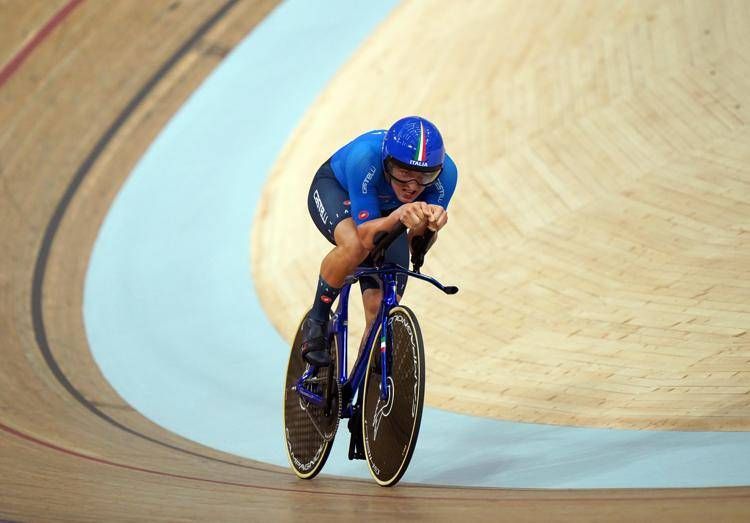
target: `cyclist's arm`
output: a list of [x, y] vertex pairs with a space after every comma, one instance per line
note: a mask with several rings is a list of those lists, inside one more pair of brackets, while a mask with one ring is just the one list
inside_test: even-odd
[[[380, 217], [371, 219], [360, 224], [357, 227], [360, 240], [369, 251], [374, 247], [374, 238], [376, 234], [383, 231], [388, 232], [394, 229], [400, 222], [407, 226], [413, 225], [414, 220], [419, 220], [424, 211], [422, 201], [410, 204], [404, 204], [385, 217]], [[411, 230], [424, 232], [426, 222], [410, 229], [409, 237], [411, 240], [412, 234]]]
[[374, 238], [377, 233], [383, 231], [387, 232], [393, 230], [400, 222], [400, 213], [396, 210], [388, 216], [377, 218], [364, 222], [357, 226], [357, 229], [360, 240], [367, 250], [372, 250], [374, 247]]

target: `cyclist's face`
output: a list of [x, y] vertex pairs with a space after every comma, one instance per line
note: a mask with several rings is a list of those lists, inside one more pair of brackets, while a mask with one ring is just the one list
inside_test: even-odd
[[434, 176], [422, 172], [409, 170], [399, 166], [391, 165], [391, 175], [390, 177], [391, 185], [398, 199], [403, 203], [409, 203], [414, 201], [424, 190], [424, 184], [430, 181]]

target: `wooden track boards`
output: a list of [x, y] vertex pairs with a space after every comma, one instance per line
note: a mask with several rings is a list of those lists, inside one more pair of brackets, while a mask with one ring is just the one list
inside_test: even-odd
[[456, 297], [444, 297], [417, 282], [411, 283], [405, 299], [424, 319], [428, 366], [427, 404], [451, 410], [518, 421], [635, 429], [750, 430], [750, 132], [750, 47], [748, 2], [564, 2], [521, 10], [516, 2], [406, 3], [384, 24], [319, 97], [287, 145], [271, 175], [255, 222], [253, 271], [262, 303], [280, 332], [287, 336], [312, 298], [319, 264], [329, 246], [315, 230], [303, 204], [312, 174], [330, 152], [364, 130], [386, 127], [401, 114], [422, 113], [439, 124], [459, 168], [459, 185], [450, 210], [450, 222], [425, 269], [463, 289]]
[[[117, 118], [155, 73], [223, 5], [218, 2], [191, 3], [172, 1], [142, 3], [135, 11], [130, 2], [86, 2], [38, 48], [0, 91], [0, 246], [0, 357], [0, 519], [81, 521], [209, 519], [292, 519], [303, 509], [309, 514], [336, 518], [355, 512], [386, 519], [399, 515], [425, 519], [494, 518], [500, 515], [515, 521], [572, 517], [575, 521], [646, 518], [655, 513], [676, 520], [701, 519], [707, 512], [720, 519], [748, 518], [748, 488], [660, 491], [572, 491], [564, 492], [451, 489], [407, 486], [385, 491], [367, 482], [321, 479], [311, 483], [297, 481], [289, 471], [216, 452], [166, 432], [131, 409], [104, 381], [88, 351], [81, 315], [83, 279], [96, 232], [116, 192], [138, 158], [174, 111], [230, 48], [273, 6], [273, 2], [239, 2], [193, 45], [145, 97], [126, 121], [115, 128]], [[2, 30], [2, 60], [12, 56], [63, 2], [23, 3], [33, 13], [22, 19], [28, 28], [12, 34]], [[104, 144], [71, 200], [65, 200], [66, 191], [99, 142]], [[33, 289], [41, 291], [38, 311], [33, 310]], [[52, 228], [57, 208], [66, 210]], [[39, 346], [42, 339], [50, 350], [46, 357]], [[442, 359], [437, 352], [433, 357], [439, 371]], [[115, 131], [106, 143], [102, 141], [110, 128]], [[309, 277], [300, 271], [300, 282]]]

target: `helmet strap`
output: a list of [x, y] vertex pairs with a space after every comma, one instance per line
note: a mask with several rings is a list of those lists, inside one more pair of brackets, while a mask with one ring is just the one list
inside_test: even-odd
[[389, 156], [384, 162], [384, 169], [383, 169], [386, 180], [390, 185], [392, 177], [391, 171], [392, 173], [392, 162]]

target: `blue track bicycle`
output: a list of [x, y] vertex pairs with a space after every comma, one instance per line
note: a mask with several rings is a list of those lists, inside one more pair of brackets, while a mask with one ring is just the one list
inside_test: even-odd
[[[423, 340], [417, 318], [411, 310], [397, 303], [397, 276], [401, 274], [428, 282], [447, 294], [456, 294], [458, 287], [444, 286], [435, 279], [420, 273], [431, 232], [412, 240], [412, 270], [390, 263], [384, 263], [385, 249], [407, 229], [402, 225], [392, 231], [379, 233], [372, 255], [373, 267], [360, 267], [346, 281], [340, 293], [338, 305], [329, 322], [331, 366], [318, 368], [309, 364], [302, 358], [300, 349], [302, 320], [291, 348], [284, 391], [284, 422], [286, 446], [289, 462], [297, 476], [304, 479], [312, 479], [320, 472], [330, 453], [340, 420], [347, 417], [350, 432], [349, 459], [365, 459], [375, 481], [382, 486], [394, 486], [406, 471], [416, 445], [424, 402], [425, 364]], [[377, 275], [383, 283], [383, 298], [378, 312], [350, 375], [347, 375], [348, 300], [352, 284], [369, 275]]]

